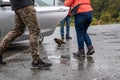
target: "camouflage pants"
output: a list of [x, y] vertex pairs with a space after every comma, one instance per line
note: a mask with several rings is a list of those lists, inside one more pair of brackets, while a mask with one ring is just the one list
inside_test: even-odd
[[31, 56], [32, 54], [33, 61], [37, 61], [39, 58], [39, 38], [40, 28], [37, 21], [36, 15], [36, 11], [33, 6], [29, 6], [25, 7], [16, 11], [15, 12], [15, 25], [14, 29], [9, 32], [3, 39], [0, 44], [0, 50], [1, 56], [2, 54], [7, 47], [8, 47], [10, 43], [16, 39], [18, 37], [24, 33], [26, 27], [28, 27], [29, 31], [29, 39], [31, 51]]

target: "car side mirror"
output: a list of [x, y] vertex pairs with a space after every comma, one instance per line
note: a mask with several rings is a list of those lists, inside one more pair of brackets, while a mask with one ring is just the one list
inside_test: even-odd
[[9, 1], [1, 0], [0, 1], [0, 7], [3, 7], [10, 6], [10, 2]]

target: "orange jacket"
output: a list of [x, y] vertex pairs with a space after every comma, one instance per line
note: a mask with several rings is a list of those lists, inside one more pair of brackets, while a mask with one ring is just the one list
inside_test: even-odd
[[80, 6], [77, 13], [85, 12], [92, 11], [93, 10], [90, 4], [90, 0], [65, 0], [64, 5], [68, 7], [71, 7], [69, 6], [73, 7], [77, 5], [78, 4], [83, 4], [81, 5]]

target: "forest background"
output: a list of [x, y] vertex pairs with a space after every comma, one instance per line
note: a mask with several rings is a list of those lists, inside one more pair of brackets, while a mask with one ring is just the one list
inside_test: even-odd
[[[91, 4], [93, 8], [93, 18], [92, 25], [107, 24], [111, 24], [120, 23], [120, 0], [91, 0]], [[74, 25], [74, 17], [72, 17], [71, 20], [71, 25]]]

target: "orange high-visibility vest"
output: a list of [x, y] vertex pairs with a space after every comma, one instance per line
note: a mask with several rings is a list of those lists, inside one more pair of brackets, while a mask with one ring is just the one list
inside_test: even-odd
[[90, 0], [65, 0], [64, 5], [68, 7], [72, 6], [73, 7], [77, 5], [77, 4], [81, 4], [77, 12], [77, 13], [86, 12], [94, 10], [93, 9], [90, 4]]

